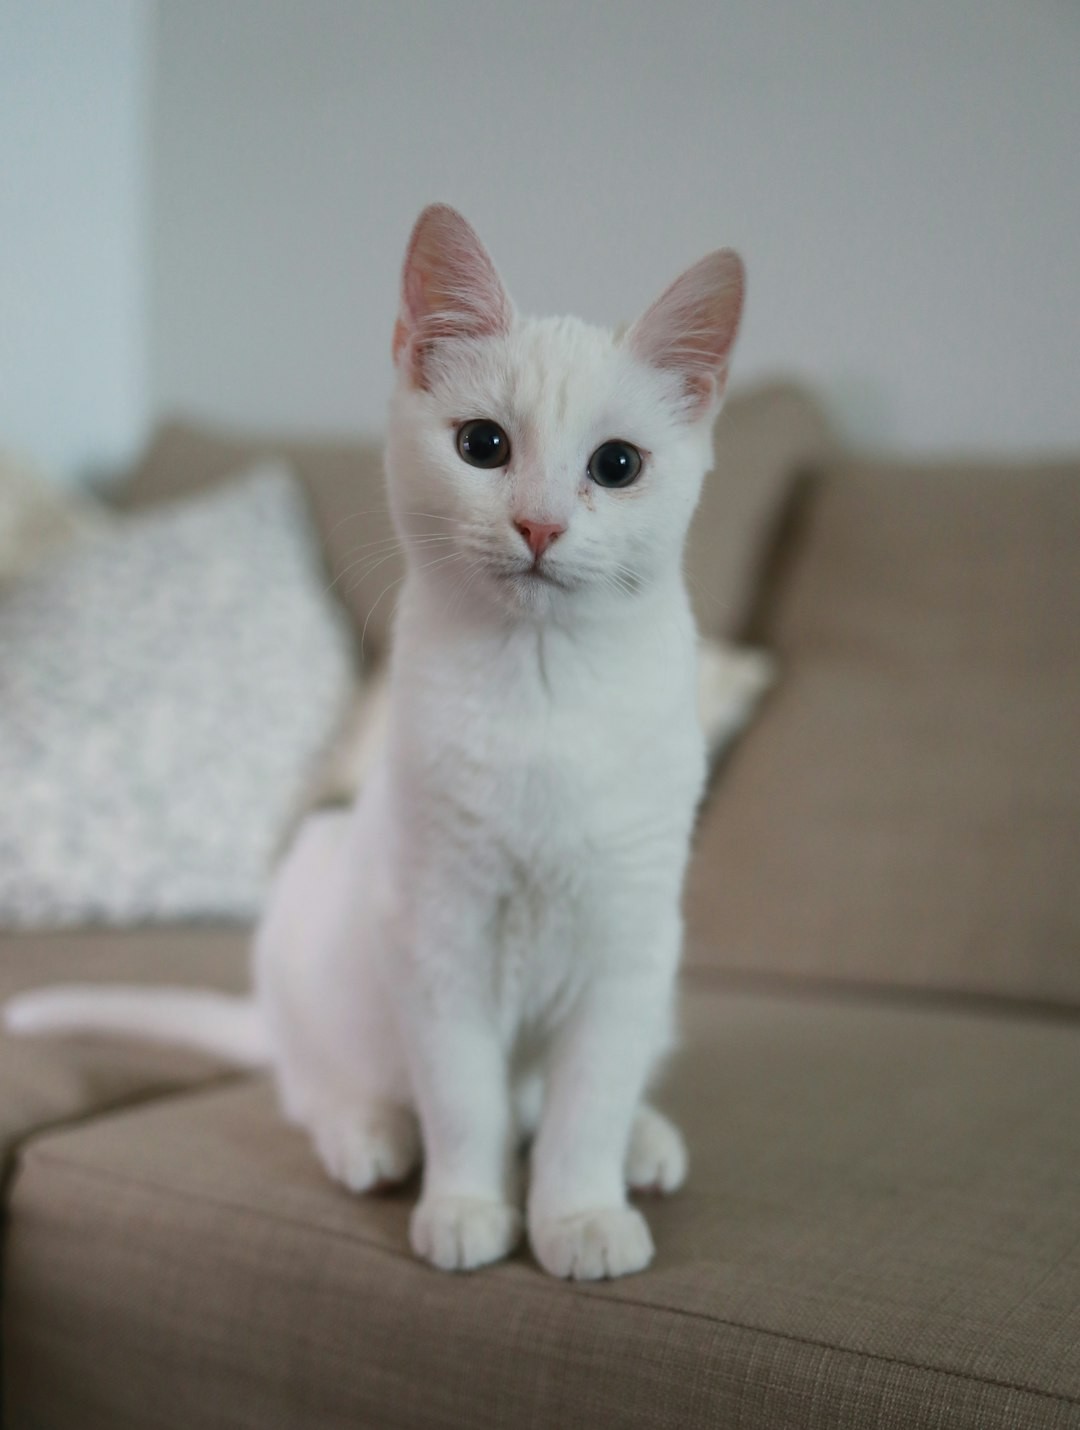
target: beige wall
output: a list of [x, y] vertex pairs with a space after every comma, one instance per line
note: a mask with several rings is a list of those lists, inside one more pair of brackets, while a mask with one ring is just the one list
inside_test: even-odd
[[457, 203], [483, 231], [523, 308], [615, 321], [639, 307], [682, 265], [718, 243], [739, 244], [749, 261], [752, 295], [737, 369], [744, 378], [784, 366], [815, 378], [854, 434], [904, 448], [1080, 445], [1080, 8], [1070, 0], [629, 0], [620, 3], [380, 0], [162, 0], [156, 96], [153, 323], [154, 397], [162, 407], [189, 406], [245, 421], [378, 428], [388, 388], [388, 345], [400, 248], [416, 210], [433, 197]]
[[818, 382], [849, 432], [895, 448], [1080, 446], [1080, 340], [1080, 7], [1072, 0], [614, 0], [427, 0], [0, 0], [0, 442], [26, 447], [63, 472], [77, 473], [123, 460], [152, 414], [181, 407], [246, 423], [378, 429], [389, 384], [388, 343], [402, 242], [418, 207], [437, 196], [459, 204], [485, 233], [522, 307], [614, 321], [639, 309], [678, 268], [717, 242], [738, 243], [750, 263], [750, 303], [737, 369], [743, 379], [784, 367]]

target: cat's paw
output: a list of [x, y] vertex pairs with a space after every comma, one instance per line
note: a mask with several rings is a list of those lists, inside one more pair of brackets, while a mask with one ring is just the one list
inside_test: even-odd
[[628, 1187], [635, 1192], [652, 1192], [671, 1193], [683, 1185], [687, 1176], [688, 1158], [685, 1142], [679, 1129], [665, 1116], [650, 1106], [644, 1104], [637, 1112], [632, 1126], [625, 1166], [625, 1176]]
[[506, 1203], [475, 1198], [441, 1196], [422, 1199], [413, 1212], [410, 1227], [410, 1242], [416, 1254], [441, 1269], [449, 1271], [468, 1271], [499, 1260], [507, 1256], [518, 1244], [522, 1231], [522, 1217], [518, 1209]]
[[613, 1278], [641, 1271], [651, 1262], [654, 1252], [652, 1237], [644, 1217], [635, 1208], [615, 1207], [566, 1217], [540, 1220], [530, 1225], [530, 1238], [534, 1253], [541, 1266], [552, 1275], [581, 1280]]
[[311, 1134], [318, 1155], [330, 1176], [352, 1191], [358, 1193], [381, 1190], [406, 1180], [418, 1164], [420, 1156], [420, 1137], [415, 1115], [407, 1108], [386, 1103], [345, 1109], [336, 1108], [322, 1112], [312, 1119]]

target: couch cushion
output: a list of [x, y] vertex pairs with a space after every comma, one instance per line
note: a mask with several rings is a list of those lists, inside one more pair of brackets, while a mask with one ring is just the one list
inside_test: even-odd
[[1080, 1032], [1069, 1025], [826, 999], [772, 999], [729, 992], [700, 981], [686, 1004], [687, 1048], [676, 1061], [665, 1101], [687, 1128], [693, 1167], [684, 1193], [648, 1208], [660, 1250], [648, 1273], [611, 1284], [570, 1285], [546, 1278], [525, 1255], [474, 1276], [450, 1278], [408, 1255], [405, 1226], [414, 1192], [356, 1200], [326, 1181], [301, 1135], [279, 1123], [269, 1088], [261, 1081], [138, 1109], [39, 1140], [24, 1153], [11, 1198], [4, 1308], [6, 1403], [11, 1425], [98, 1430], [126, 1427], [293, 1427], [700, 1426], [1024, 1430], [1080, 1424], [1080, 1123], [1073, 1114], [1080, 1071]]
[[[0, 1032], [0, 1182], [9, 1168], [11, 1154], [20, 1141], [42, 1128], [86, 1118], [97, 1112], [230, 1075], [232, 1070], [212, 1058], [176, 1049], [95, 1038], [19, 1038]], [[249, 935], [236, 929], [160, 928], [117, 931], [0, 934], [0, 1002], [20, 990], [58, 982], [123, 981], [153, 983], [187, 983], [239, 990], [246, 985]]]
[[760, 583], [794, 495], [802, 482], [820, 469], [837, 450], [821, 407], [804, 389], [793, 383], [772, 382], [734, 393], [717, 420], [714, 439], [715, 467], [706, 480], [690, 533], [685, 564], [687, 580], [700, 628], [706, 635], [722, 639], [739, 637], [758, 598]]
[[[391, 532], [384, 495], [381, 447], [377, 442], [308, 440], [232, 434], [190, 422], [174, 421], [162, 425], [127, 485], [115, 494], [120, 505], [137, 506], [174, 498], [228, 478], [258, 458], [283, 457], [307, 487], [335, 589], [344, 600], [363, 639], [364, 654], [376, 658], [386, 652], [393, 601], [390, 591], [402, 575], [400, 557], [386, 539]], [[771, 383], [731, 398], [716, 428], [716, 471], [707, 483], [688, 554], [690, 583], [703, 629], [717, 638], [737, 632], [756, 577], [793, 483], [802, 470], [815, 467], [834, 446], [820, 407], [806, 392], [791, 383]]]
[[783, 578], [754, 635], [776, 648], [783, 678], [737, 752], [703, 818], [689, 886], [690, 962], [760, 973], [877, 981], [1080, 1004], [1080, 466], [924, 468], [853, 462], [834, 468], [812, 496]]

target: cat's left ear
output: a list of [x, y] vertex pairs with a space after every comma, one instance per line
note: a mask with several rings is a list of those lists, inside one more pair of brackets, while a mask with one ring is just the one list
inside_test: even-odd
[[745, 270], [740, 256], [731, 249], [720, 249], [706, 256], [676, 279], [628, 331], [624, 340], [641, 359], [677, 378], [687, 420], [700, 419], [722, 396], [727, 380], [729, 362], [739, 325], [745, 295]]
[[422, 210], [408, 243], [402, 276], [400, 309], [393, 340], [394, 363], [404, 365], [411, 380], [418, 388], [427, 386], [427, 366], [434, 345], [447, 340], [492, 337], [508, 332], [514, 319], [513, 305], [492, 260], [476, 232], [460, 213], [446, 204], [433, 204]]

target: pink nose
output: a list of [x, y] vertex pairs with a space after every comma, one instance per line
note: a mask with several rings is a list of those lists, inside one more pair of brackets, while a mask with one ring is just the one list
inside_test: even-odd
[[554, 523], [544, 523], [527, 519], [514, 519], [514, 525], [526, 542], [533, 554], [535, 561], [539, 559], [548, 548], [566, 529], [565, 525]]

